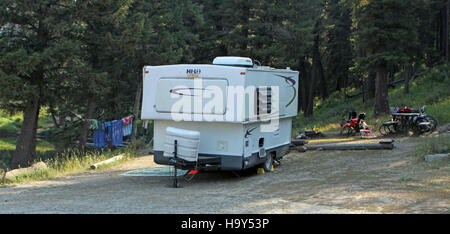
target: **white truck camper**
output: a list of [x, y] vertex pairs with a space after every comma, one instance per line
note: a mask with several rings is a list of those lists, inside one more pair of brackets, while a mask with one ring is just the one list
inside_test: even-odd
[[289, 152], [289, 147], [291, 142], [292, 120], [297, 115], [298, 83], [298, 72], [290, 69], [276, 69], [269, 67], [255, 65], [252, 59], [243, 57], [217, 57], [211, 65], [181, 65], [147, 66], [143, 67], [143, 95], [141, 120], [154, 120], [154, 161], [159, 164], [173, 165], [171, 159], [178, 157], [186, 162], [182, 168], [191, 168], [203, 169], [214, 168], [222, 170], [241, 170], [260, 165], [267, 171], [271, 169], [274, 160], [279, 160]]

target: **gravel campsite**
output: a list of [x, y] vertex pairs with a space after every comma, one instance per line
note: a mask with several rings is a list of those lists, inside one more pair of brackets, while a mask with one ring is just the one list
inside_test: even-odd
[[157, 166], [153, 161], [152, 155], [145, 155], [103, 171], [78, 174], [51, 180], [0, 188], [0, 213], [230, 213], [350, 213], [450, 213], [450, 167], [448, 162], [426, 163], [414, 156], [414, 148], [422, 138], [396, 138], [394, 150], [374, 151], [314, 151], [302, 153], [292, 152], [283, 158], [280, 165], [272, 172], [258, 175], [254, 169], [236, 174], [229, 172], [216, 172], [200, 173], [189, 181], [180, 178], [181, 188], [171, 188], [172, 177], [121, 176], [125, 172]]

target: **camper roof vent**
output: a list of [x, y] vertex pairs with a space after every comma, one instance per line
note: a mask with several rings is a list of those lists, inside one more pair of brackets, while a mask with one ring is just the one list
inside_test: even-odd
[[238, 57], [230, 56], [226, 56], [224, 57], [216, 57], [213, 62], [214, 65], [221, 65], [232, 66], [236, 66], [253, 67], [253, 63], [252, 59], [245, 57]]

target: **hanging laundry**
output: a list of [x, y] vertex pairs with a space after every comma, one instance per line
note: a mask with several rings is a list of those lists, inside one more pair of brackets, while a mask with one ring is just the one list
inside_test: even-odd
[[114, 146], [118, 146], [122, 145], [123, 141], [123, 121], [121, 120], [116, 120], [111, 122], [111, 126], [110, 129], [112, 130], [107, 131], [110, 133], [111, 143]]
[[106, 127], [103, 123], [99, 122], [98, 123], [98, 127], [94, 132], [94, 147], [103, 147], [107, 146], [106, 133]]
[[132, 134], [132, 121], [130, 117], [128, 123], [129, 124], [124, 125], [123, 128], [123, 136], [127, 136]]
[[111, 142], [112, 140], [111, 135], [112, 137], [112, 129], [111, 122], [109, 121], [104, 123], [105, 124], [106, 138], [108, 142]]
[[90, 122], [90, 129], [96, 130], [97, 128], [98, 130], [98, 121], [94, 119], [91, 119]]
[[128, 136], [132, 134], [132, 124], [131, 123], [124, 126], [123, 127], [123, 136]]
[[123, 125], [126, 125], [130, 123], [131, 121], [131, 116], [127, 116], [129, 117], [126, 117], [122, 119], [123, 121]]
[[94, 129], [94, 147], [103, 147], [108, 146], [108, 143], [111, 143], [112, 146], [123, 146], [123, 136], [127, 136], [132, 134], [132, 122], [134, 117], [135, 116], [131, 115], [118, 120], [103, 122], [93, 119], [89, 120], [90, 122], [90, 129]]

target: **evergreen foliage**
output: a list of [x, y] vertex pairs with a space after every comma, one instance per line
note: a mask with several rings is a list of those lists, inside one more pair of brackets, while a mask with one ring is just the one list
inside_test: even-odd
[[178, 0], [156, 1], [134, 0], [42, 0], [38, 1], [22, 0], [1, 0], [0, 8], [0, 109], [14, 113], [23, 113], [23, 120], [12, 167], [26, 166], [35, 156], [37, 123], [41, 107], [45, 107], [54, 120], [56, 127], [63, 128], [69, 141], [78, 140], [82, 151], [88, 134], [88, 123], [81, 119], [113, 120], [134, 113], [142, 78], [142, 66], [184, 63], [210, 63], [216, 56], [248, 56], [264, 65], [283, 68], [288, 67], [300, 71], [300, 82], [299, 109], [305, 116], [313, 116], [314, 102], [326, 100], [330, 93], [336, 90], [344, 96], [351, 90], [361, 90], [364, 95], [364, 100], [374, 98], [374, 115], [385, 113], [389, 110], [388, 93], [389, 84], [405, 77], [405, 94], [408, 90], [409, 78], [422, 70], [448, 61], [448, 0], [313, 0], [291, 1], [263, 0], [250, 1], [244, 0]]

